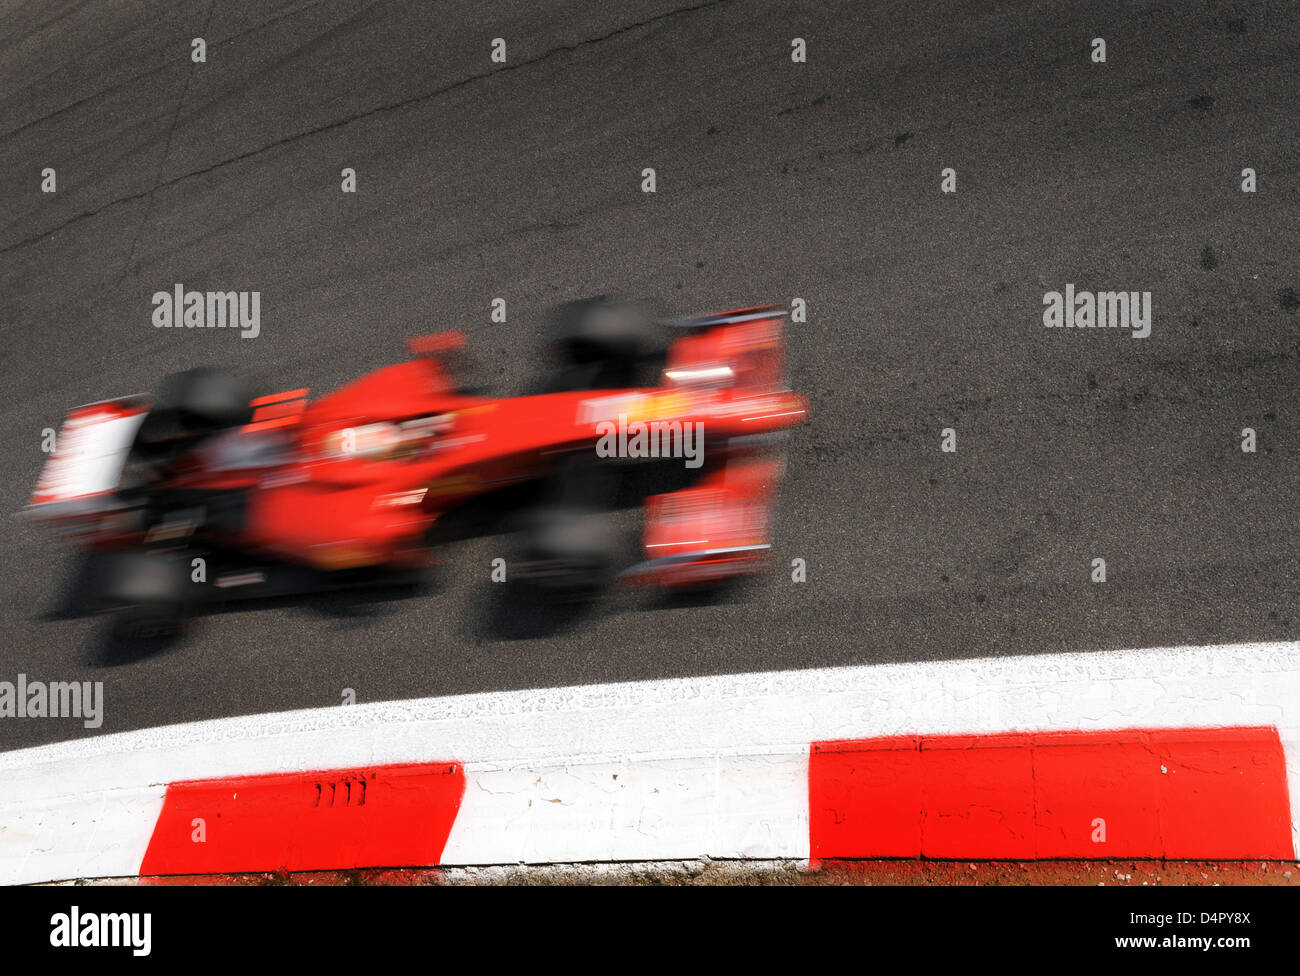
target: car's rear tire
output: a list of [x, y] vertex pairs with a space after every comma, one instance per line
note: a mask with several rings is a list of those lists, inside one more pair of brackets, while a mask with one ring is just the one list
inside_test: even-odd
[[642, 366], [653, 359], [660, 350], [658, 331], [650, 311], [641, 305], [598, 297], [564, 304], [551, 313], [550, 329], [553, 344], [562, 362], [562, 372], [553, 385], [566, 389], [597, 388], [615, 388], [635, 385]]
[[594, 595], [607, 586], [614, 578], [621, 553], [620, 539], [606, 512], [580, 507], [545, 506], [531, 512], [520, 540], [520, 555], [516, 578], [545, 591], [579, 598]]

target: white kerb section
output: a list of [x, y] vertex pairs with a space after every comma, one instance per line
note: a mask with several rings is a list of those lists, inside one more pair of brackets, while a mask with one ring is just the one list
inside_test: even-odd
[[410, 762], [457, 761], [465, 767], [468, 786], [443, 858], [446, 865], [713, 858], [804, 858], [808, 857], [807, 756], [812, 741], [893, 735], [1260, 725], [1278, 727], [1287, 756], [1295, 842], [1300, 849], [1295, 813], [1300, 807], [1300, 642], [1185, 647], [823, 669], [508, 692], [367, 704], [225, 719], [110, 735], [0, 754], [0, 883], [136, 874], [169, 781]]

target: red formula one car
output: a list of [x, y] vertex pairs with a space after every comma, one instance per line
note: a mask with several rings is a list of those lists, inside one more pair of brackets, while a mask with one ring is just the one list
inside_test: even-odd
[[629, 381], [647, 359], [646, 318], [635, 306], [596, 300], [567, 305], [558, 317], [564, 362], [543, 393], [507, 399], [472, 395], [454, 383], [446, 361], [464, 340], [451, 331], [409, 341], [411, 360], [381, 369], [314, 401], [305, 389], [252, 398], [232, 375], [205, 368], [170, 377], [156, 398], [130, 397], [81, 406], [68, 414], [26, 513], [92, 551], [107, 554], [95, 605], [114, 610], [129, 634], [151, 636], [174, 632], [198, 603], [216, 596], [255, 595], [319, 588], [415, 569], [427, 563], [430, 529], [457, 505], [504, 486], [533, 481], [542, 487], [523, 515], [519, 556], [510, 574], [565, 593], [591, 593], [617, 571], [618, 548], [608, 523], [611, 472], [642, 458], [673, 464], [694, 480], [645, 500], [644, 561], [623, 571], [625, 578], [672, 587], [708, 583], [755, 572], [763, 565], [770, 542], [771, 512], [783, 465], [782, 434], [808, 417], [808, 401], [784, 387], [783, 311], [767, 306], [672, 323], [685, 331], [658, 356], [658, 384], [637, 386]]

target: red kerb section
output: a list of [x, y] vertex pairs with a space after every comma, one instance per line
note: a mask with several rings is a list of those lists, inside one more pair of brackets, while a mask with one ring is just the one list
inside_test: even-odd
[[1069, 732], [975, 736], [916, 736], [813, 743], [810, 756], [809, 793], [811, 855], [812, 859], [898, 857], [1005, 859], [1057, 858], [1290, 859], [1294, 857], [1285, 758], [1276, 728], [1133, 730], [1093, 733]]
[[391, 866], [438, 865], [466, 787], [462, 768], [454, 763], [439, 763], [270, 775], [173, 783], [168, 786], [162, 810], [140, 869], [140, 875], [288, 870], [293, 871]]

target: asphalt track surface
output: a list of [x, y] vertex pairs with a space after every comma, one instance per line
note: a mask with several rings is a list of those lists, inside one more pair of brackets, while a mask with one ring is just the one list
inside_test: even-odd
[[[262, 392], [308, 385], [320, 393], [403, 356], [403, 338], [452, 326], [467, 332], [479, 375], [501, 393], [525, 392], [538, 375], [547, 307], [602, 291], [656, 298], [677, 314], [804, 297], [810, 317], [789, 331], [791, 385], [812, 397], [815, 418], [792, 437], [772, 572], [726, 600], [670, 601], [623, 591], [578, 616], [513, 603], [488, 578], [490, 559], [510, 552], [504, 535], [474, 536], [443, 548], [439, 587], [404, 597], [314, 597], [208, 615], [186, 642], [160, 655], [106, 655], [100, 622], [58, 610], [74, 561], [37, 527], [1, 521], [2, 679], [104, 680], [107, 716], [97, 733], [70, 719], [1, 722], [0, 749], [186, 720], [337, 704], [348, 687], [363, 701], [686, 675], [1130, 647], [1289, 639], [1300, 637], [1300, 317], [1299, 7], [1294, 3], [1058, 2], [693, 3], [201, 3], [8, 3], [0, 16], [0, 377], [6, 395], [0, 512], [19, 512], [39, 475], [41, 431], [78, 403], [152, 389], [162, 374], [206, 362], [240, 371]], [[150, 296], [175, 285], [262, 292], [262, 335], [153, 329]], [[1153, 292], [1152, 336], [1044, 329], [1042, 295], [1065, 286]], [[957, 169], [958, 193], [940, 194], [940, 169]], [[957, 428], [958, 453], [940, 453], [940, 429]], [[508, 323], [490, 323], [489, 302], [507, 298]], [[342, 167], [357, 169], [358, 193], [340, 193]], [[58, 170], [58, 193], [39, 192], [44, 166]], [[493, 37], [508, 40], [506, 65], [488, 60]], [[807, 39], [808, 63], [790, 62], [791, 38]], [[193, 36], [207, 39], [207, 64], [190, 63]], [[1108, 582], [1089, 582], [1092, 558], [1106, 558]], [[657, 169], [657, 194], [640, 192], [642, 168]], [[1245, 426], [1258, 430], [1258, 453], [1238, 449]], [[1088, 60], [1095, 36], [1107, 39], [1107, 64]], [[1240, 192], [1245, 166], [1258, 171], [1258, 193]], [[792, 558], [807, 560], [807, 583], [790, 581]]]

